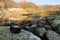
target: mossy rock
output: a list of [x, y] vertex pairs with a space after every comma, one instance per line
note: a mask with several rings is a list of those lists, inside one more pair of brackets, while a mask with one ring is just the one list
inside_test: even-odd
[[46, 37], [47, 36], [49, 40], [60, 40], [60, 35], [57, 33], [53, 31], [49, 30], [48, 29], [47, 33]]
[[46, 32], [45, 28], [38, 28], [37, 31], [38, 31], [40, 36], [43, 36]]

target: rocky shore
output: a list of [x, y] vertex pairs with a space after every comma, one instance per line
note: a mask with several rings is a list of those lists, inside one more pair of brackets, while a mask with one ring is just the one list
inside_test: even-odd
[[[20, 23], [22, 24], [20, 25], [22, 30], [21, 31], [19, 34], [14, 34], [9, 31], [10, 27], [9, 29], [9, 26], [6, 27], [0, 26], [0, 39], [3, 40], [60, 40], [60, 21], [58, 19], [51, 17], [45, 17], [45, 18], [37, 20], [29, 21]], [[20, 37], [21, 39], [19, 39]], [[2, 37], [2, 35], [3, 35], [3, 36]], [[21, 38], [21, 37], [22, 37], [23, 38]]]

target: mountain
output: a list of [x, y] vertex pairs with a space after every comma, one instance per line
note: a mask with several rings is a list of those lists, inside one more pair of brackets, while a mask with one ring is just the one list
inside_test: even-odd
[[26, 8], [28, 7], [29, 8], [37, 8], [37, 7], [34, 3], [25, 1], [23, 2], [17, 3], [11, 0], [6, 0], [4, 1], [7, 7], [16, 7], [21, 8], [19, 7]]
[[43, 6], [39, 6], [39, 10], [43, 12], [45, 11], [49, 12], [56, 11], [60, 11], [60, 5], [41, 5]]
[[[32, 14], [39, 13], [41, 14], [39, 15], [46, 15], [50, 13], [48, 12], [53, 12], [60, 11], [60, 5], [37, 5], [31, 2], [27, 2], [27, 1], [17, 3], [11, 0], [0, 0], [0, 6], [4, 6], [3, 7], [5, 6], [7, 8], [12, 8], [10, 7], [15, 8], [22, 8], [29, 13], [34, 13]], [[2, 3], [1, 4], [1, 2], [2, 2]]]

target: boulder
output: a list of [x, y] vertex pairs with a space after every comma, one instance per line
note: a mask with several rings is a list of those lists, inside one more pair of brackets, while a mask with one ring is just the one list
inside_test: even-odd
[[37, 30], [40, 36], [43, 36], [46, 32], [45, 28], [38, 28]]
[[46, 36], [47, 36], [49, 40], [60, 40], [60, 35], [57, 33], [53, 31], [49, 30], [48, 29]]

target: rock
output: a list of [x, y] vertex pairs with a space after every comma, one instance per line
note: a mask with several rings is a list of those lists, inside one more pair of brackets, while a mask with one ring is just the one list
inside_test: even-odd
[[[1, 40], [6, 40], [4, 39], [9, 40], [42, 40], [40, 38], [30, 32], [24, 30], [20, 30], [22, 31], [18, 34], [14, 34], [10, 32], [9, 27], [0, 27], [0, 35], [2, 35], [1, 38], [0, 36]], [[5, 37], [7, 38], [4, 38]]]
[[46, 32], [45, 28], [38, 28], [37, 30], [40, 36], [43, 36]]
[[49, 30], [48, 29], [46, 36], [47, 36], [49, 40], [60, 40], [60, 35], [57, 33], [53, 31]]
[[52, 25], [52, 29], [56, 32], [60, 34], [60, 20], [55, 20], [53, 21], [54, 23]]
[[55, 28], [55, 32], [59, 33], [60, 35], [60, 25], [57, 25], [56, 30]]
[[51, 30], [51, 26], [47, 25], [44, 26], [46, 30]]
[[0, 40], [8, 40], [8, 37], [3, 37], [5, 36], [0, 35]]

